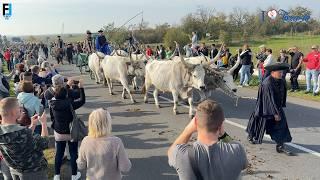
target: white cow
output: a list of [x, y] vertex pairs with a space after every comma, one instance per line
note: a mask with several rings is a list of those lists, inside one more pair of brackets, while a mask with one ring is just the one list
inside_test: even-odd
[[153, 61], [149, 62], [146, 66], [145, 85], [145, 93], [144, 100], [147, 104], [148, 100], [148, 92], [149, 88], [153, 85], [155, 89], [153, 93], [155, 101], [155, 105], [159, 108], [158, 94], [158, 90], [172, 93], [174, 103], [173, 112], [175, 114], [177, 114], [177, 105], [179, 96], [184, 99], [188, 98], [189, 106], [189, 115], [191, 118], [193, 113], [192, 98], [192, 89], [195, 88], [201, 90], [205, 90], [205, 81], [204, 83], [205, 75], [205, 69], [203, 64], [193, 65], [184, 61], [184, 58], [181, 56], [179, 61], [163, 60], [165, 61]]
[[88, 60], [88, 65], [93, 74], [95, 78], [96, 83], [99, 84], [103, 78], [100, 65], [102, 60], [104, 59], [105, 55], [102, 53], [100, 52], [96, 52], [89, 55]]
[[132, 103], [136, 103], [132, 96], [129, 88], [128, 81], [129, 75], [132, 76], [144, 76], [145, 69], [144, 66], [145, 66], [143, 61], [135, 61], [135, 62], [131, 60], [127, 57], [115, 56], [105, 56], [101, 63], [101, 67], [104, 75], [105, 81], [108, 85], [110, 95], [112, 95], [112, 80], [115, 80], [120, 81], [123, 87], [122, 98], [125, 99], [125, 91], [127, 91], [129, 95], [132, 102]]

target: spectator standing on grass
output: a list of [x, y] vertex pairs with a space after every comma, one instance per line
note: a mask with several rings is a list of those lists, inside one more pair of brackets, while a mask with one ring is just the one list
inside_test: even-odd
[[13, 70], [9, 75], [5, 75], [2, 73], [2, 69], [0, 69], [0, 98], [2, 98], [9, 97], [10, 95], [10, 85], [9, 83], [11, 79], [15, 72]]
[[146, 55], [150, 57], [153, 55], [153, 52], [150, 46], [148, 44], [146, 50]]
[[291, 84], [291, 88], [290, 92], [295, 92], [299, 90], [300, 89], [298, 81], [298, 76], [300, 75], [302, 67], [303, 57], [304, 55], [300, 52], [296, 46], [293, 47], [288, 49], [288, 51], [291, 57], [291, 63], [290, 72], [291, 76], [290, 78]]
[[240, 71], [240, 87], [245, 86], [249, 86], [249, 83], [251, 75], [250, 71], [252, 63], [252, 54], [251, 50], [247, 44], [246, 43], [243, 47], [243, 50], [241, 54], [240, 55], [240, 64], [242, 65]]
[[267, 57], [266, 53], [266, 49], [265, 45], [261, 45], [260, 47], [259, 45], [260, 51], [256, 56], [257, 61], [258, 75], [260, 83], [262, 82], [264, 75], [264, 65], [263, 67], [264, 62]]
[[165, 59], [166, 58], [166, 54], [165, 47], [162, 45], [160, 45], [159, 51], [159, 55], [160, 59]]
[[192, 37], [190, 37], [191, 42], [192, 46], [191, 47], [192, 49], [196, 49], [196, 48], [198, 45], [198, 37], [197, 32], [193, 31], [192, 33]]
[[108, 111], [101, 108], [93, 111], [89, 116], [89, 120], [88, 127], [89, 131], [88, 136], [84, 138], [81, 144], [79, 152], [79, 157], [77, 162], [79, 169], [86, 169], [88, 179], [105, 179], [120, 180], [123, 172], [128, 172], [131, 167], [131, 163], [126, 152], [123, 144], [120, 138], [111, 135], [112, 127], [112, 119]]
[[[215, 179], [222, 180], [230, 180], [239, 179], [241, 171], [245, 169], [248, 165], [245, 149], [238, 142], [231, 142], [231, 138], [225, 132], [223, 122], [225, 118], [222, 108], [217, 102], [210, 100], [206, 100], [198, 105], [195, 116], [171, 146], [168, 151], [169, 165], [176, 169], [180, 180], [194, 180], [198, 179], [209, 180]], [[191, 144], [188, 144], [191, 138], [192, 134], [197, 132], [197, 141]]]
[[275, 62], [274, 58], [272, 54], [272, 49], [266, 49], [266, 53], [264, 53], [268, 56], [267, 57], [264, 61], [263, 65], [264, 69], [264, 74], [263, 79], [264, 79], [269, 76], [271, 72], [269, 70], [265, 69], [265, 67], [270, 65], [274, 63]]
[[[283, 63], [287, 63], [288, 65], [288, 61], [289, 57], [288, 58], [286, 50], [282, 49], [281, 51], [280, 49], [280, 55], [277, 60], [277, 62]], [[286, 70], [283, 70], [282, 73], [282, 78], [285, 82], [286, 80], [286, 75], [288, 72], [287, 68]]]
[[205, 44], [206, 43], [201, 43], [201, 45], [198, 51], [199, 51], [199, 54], [203, 54], [205, 56], [209, 56], [209, 51]]
[[316, 92], [318, 84], [318, 79], [320, 72], [320, 56], [319, 47], [318, 45], [314, 45], [311, 47], [312, 51], [302, 60], [306, 63], [306, 83], [307, 87], [305, 93], [307, 94], [311, 92], [311, 78], [313, 82], [313, 87], [312, 92], [314, 96], [317, 95], [317, 92]]
[[11, 71], [12, 70], [11, 61], [11, 53], [9, 49], [9, 48], [4, 52], [4, 56], [3, 54], [4, 58], [5, 62], [6, 60], [7, 66], [8, 71]]
[[74, 101], [70, 101], [68, 97], [68, 91], [66, 87], [58, 87], [55, 89], [54, 98], [49, 101], [49, 106], [51, 119], [52, 123], [52, 127], [54, 130], [54, 136], [56, 144], [55, 165], [55, 173], [54, 180], [60, 180], [60, 172], [66, 145], [68, 143], [71, 160], [70, 161], [72, 172], [71, 180], [76, 180], [81, 177], [81, 173], [78, 171], [76, 161], [78, 157], [78, 142], [71, 139], [70, 130], [70, 124], [74, 119], [75, 110], [81, 107], [85, 102], [85, 95], [83, 87], [83, 82], [81, 79], [79, 82], [80, 94], [80, 98]]
[[218, 49], [217, 49], [215, 44], [212, 44], [211, 47], [210, 55], [210, 59], [214, 59], [218, 53]]
[[[11, 174], [13, 177], [13, 179], [28, 180], [33, 180], [37, 179], [48, 180], [47, 173], [48, 164], [44, 156], [43, 151], [48, 148], [49, 138], [48, 140], [47, 118], [44, 112], [40, 118], [37, 114], [31, 118], [31, 125], [28, 127], [24, 127], [17, 124], [17, 120], [20, 116], [20, 109], [17, 98], [8, 97], [10, 98], [5, 98], [0, 101], [0, 113], [1, 117], [0, 136], [0, 150], [3, 156], [6, 163], [10, 168]], [[40, 121], [42, 128], [41, 136], [39, 135], [34, 135], [33, 131], [38, 121]]]
[[[41, 103], [39, 98], [34, 95], [34, 87], [32, 83], [30, 82], [23, 82], [21, 88], [22, 92], [19, 93], [17, 97], [20, 107], [24, 107], [27, 110], [29, 118], [30, 118], [36, 114], [42, 114], [43, 110], [43, 107]], [[41, 134], [41, 125], [39, 121], [36, 125], [34, 132], [34, 133]]]

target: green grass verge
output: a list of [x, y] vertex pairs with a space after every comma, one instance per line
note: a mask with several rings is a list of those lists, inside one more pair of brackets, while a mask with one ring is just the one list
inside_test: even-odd
[[54, 170], [55, 154], [55, 148], [48, 148], [50, 149], [46, 149], [44, 152], [44, 155], [48, 162], [48, 175], [49, 179], [52, 179], [54, 175]]
[[[312, 93], [306, 94], [305, 93], [306, 86], [305, 81], [299, 81], [300, 89], [300, 91], [296, 92], [292, 92], [288, 91], [288, 96], [292, 97], [299, 98], [307, 100], [316, 101], [320, 102], [320, 95], [315, 96], [314, 97]], [[259, 80], [257, 76], [252, 76], [252, 77], [249, 84], [250, 86], [245, 88], [258, 90], [259, 86]], [[290, 82], [287, 81], [287, 86], [289, 90], [291, 87]], [[236, 82], [237, 83], [239, 84], [239, 79], [237, 79]]]

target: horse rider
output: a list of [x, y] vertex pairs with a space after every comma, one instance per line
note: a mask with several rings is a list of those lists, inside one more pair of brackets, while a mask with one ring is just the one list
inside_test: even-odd
[[103, 33], [103, 30], [99, 30], [98, 32], [99, 34], [96, 39], [96, 50], [105, 54], [106, 55], [110, 55], [111, 53], [109, 46], [109, 45], [105, 36]]
[[84, 42], [83, 47], [83, 51], [87, 53], [88, 54], [90, 54], [94, 52], [94, 42], [92, 37], [92, 33], [88, 30], [86, 32], [87, 36]]

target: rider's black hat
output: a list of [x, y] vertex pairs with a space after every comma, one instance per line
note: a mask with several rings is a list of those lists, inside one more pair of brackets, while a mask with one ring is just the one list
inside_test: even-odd
[[98, 32], [101, 33], [99, 32], [103, 32], [103, 30], [101, 28]]
[[87, 29], [86, 34], [93, 34], [88, 30]]

